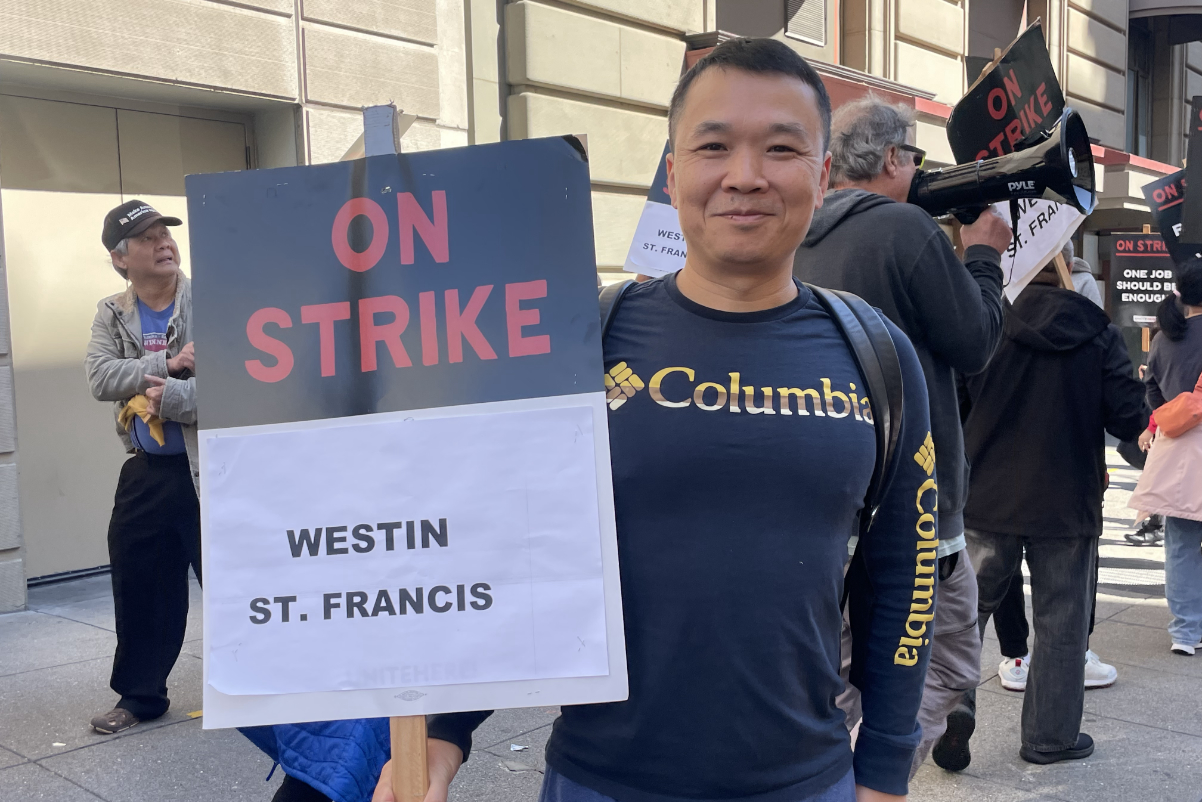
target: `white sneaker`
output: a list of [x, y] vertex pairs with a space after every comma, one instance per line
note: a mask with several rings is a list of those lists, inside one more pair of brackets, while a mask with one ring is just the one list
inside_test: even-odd
[[1025, 691], [1028, 677], [1029, 663], [1029, 654], [1021, 658], [1005, 658], [999, 665], [998, 674], [1002, 687], [1008, 690], [1019, 692]]
[[1174, 642], [1171, 647], [1171, 652], [1177, 654], [1187, 656], [1193, 656], [1197, 648], [1202, 645], [1202, 643], [1191, 645]]
[[1085, 673], [1085, 689], [1093, 689], [1109, 687], [1114, 684], [1117, 678], [1117, 670], [1112, 666], [1101, 662], [1098, 656], [1091, 650], [1086, 651]]

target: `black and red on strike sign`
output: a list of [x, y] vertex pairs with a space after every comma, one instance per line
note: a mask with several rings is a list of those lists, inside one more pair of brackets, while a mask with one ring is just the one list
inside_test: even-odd
[[949, 143], [958, 164], [1004, 155], [1026, 147], [1025, 141], [1049, 129], [1057, 122], [1065, 107], [1064, 98], [1048, 55], [1040, 24], [1036, 22], [1015, 40], [990, 71], [984, 74], [955, 106], [946, 126]]
[[196, 347], [204, 366], [198, 389], [202, 428], [208, 429], [601, 391], [602, 379], [588, 167], [580, 150], [563, 137], [365, 159], [324, 165], [187, 177]]
[[1179, 264], [1198, 255], [1201, 247], [1185, 243], [1181, 239], [1182, 227], [1182, 214], [1186, 195], [1187, 171], [1182, 170], [1145, 185], [1142, 190], [1157, 228], [1174, 262]]
[[1111, 260], [1110, 272], [1111, 320], [1121, 327], [1149, 327], [1155, 319], [1156, 310], [1160, 303], [1174, 288], [1174, 263], [1166, 243], [1158, 234], [1115, 234], [1110, 238]]

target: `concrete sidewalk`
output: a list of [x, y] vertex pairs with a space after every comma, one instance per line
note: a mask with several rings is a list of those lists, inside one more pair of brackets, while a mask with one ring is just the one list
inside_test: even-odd
[[[115, 640], [109, 579], [100, 577], [30, 590], [30, 611], [0, 617], [0, 800], [71, 802], [269, 802], [281, 775], [265, 782], [272, 763], [235, 731], [204, 731], [201, 726], [200, 592], [194, 585], [187, 643], [170, 681], [172, 706], [167, 716], [115, 736], [100, 736], [89, 730], [88, 719], [111, 708], [116, 699], [107, 686]], [[1198, 802], [1202, 797], [1202, 707], [1199, 701], [1202, 659], [1170, 656], [1163, 588], [1163, 548], [1127, 546], [1121, 537], [1134, 515], [1124, 507], [1138, 474], [1119, 466], [1111, 450], [1113, 482], [1107, 500], [1097, 627], [1091, 646], [1120, 672], [1116, 686], [1087, 693], [1084, 729], [1097, 740], [1097, 753], [1085, 761], [1038, 767], [1018, 759], [1018, 725], [1023, 696], [1000, 689], [995, 672], [1000, 656], [991, 630], [982, 661], [984, 681], [978, 695], [980, 714], [971, 767], [961, 775], [951, 775], [928, 763], [912, 784], [912, 802], [1031, 802], [1053, 800], [1077, 802]], [[458, 802], [534, 802], [538, 796], [545, 744], [556, 710], [542, 708], [499, 712], [476, 732], [476, 752], [461, 772], [452, 796]], [[721, 752], [697, 746], [719, 761]]]

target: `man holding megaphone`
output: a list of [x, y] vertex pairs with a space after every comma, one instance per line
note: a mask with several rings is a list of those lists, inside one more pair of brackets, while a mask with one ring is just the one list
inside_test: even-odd
[[[1012, 240], [1009, 226], [992, 209], [961, 229], [966, 260], [958, 259], [950, 241], [928, 212], [906, 201], [926, 154], [914, 146], [914, 110], [871, 97], [842, 106], [832, 120], [830, 190], [795, 258], [795, 275], [821, 287], [851, 291], [877, 307], [906, 333], [916, 348], [928, 386], [934, 446], [941, 467], [938, 505], [940, 574], [931, 657], [919, 718], [924, 736], [913, 763], [912, 775], [947, 726], [947, 719], [965, 691], [979, 682], [980, 642], [977, 627], [977, 594], [975, 574], [965, 552], [963, 514], [968, 486], [955, 373], [977, 373], [987, 365], [1003, 331], [1001, 254]], [[840, 698], [851, 728], [859, 718], [854, 689]], [[850, 652], [850, 632], [844, 627], [844, 661]]]

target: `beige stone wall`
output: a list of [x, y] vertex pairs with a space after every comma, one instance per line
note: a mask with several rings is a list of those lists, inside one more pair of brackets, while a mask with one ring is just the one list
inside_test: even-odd
[[304, 136], [309, 164], [338, 160], [363, 130], [357, 113], [361, 106], [392, 102], [420, 119], [402, 141], [410, 151], [468, 144], [469, 122], [464, 11], [464, 0], [365, 0], [353, 4], [331, 0], [306, 0], [297, 29], [303, 78]]
[[464, 0], [306, 0], [297, 19], [293, 0], [250, 0], [235, 4], [202, 0], [6, 0], [0, 4], [0, 57], [79, 68], [108, 74], [294, 102], [302, 107], [300, 162], [339, 158], [356, 138], [342, 117], [362, 106], [391, 102], [418, 116], [425, 129], [406, 140], [415, 148], [467, 144], [468, 118], [465, 59]]
[[0, 613], [22, 609], [25, 605], [25, 565], [18, 496], [14, 411], [15, 407], [13, 395], [11, 343], [8, 314], [7, 263], [3, 234], [3, 207], [0, 201], [0, 418], [8, 431], [7, 435], [0, 434], [5, 454], [0, 454]]
[[185, 0], [82, 0], [72, 3], [53, 0], [5, 0], [0, 5], [0, 55], [41, 62], [82, 67], [116, 74], [142, 77], [279, 98], [295, 97], [297, 84], [296, 35], [288, 16], [210, 2], [189, 2]]
[[1127, 21], [1127, 3], [1123, 0], [1070, 0], [1067, 8], [1064, 59], [1065, 68], [1060, 75], [1067, 103], [1081, 113], [1091, 136], [1107, 147], [1122, 149], [1126, 147], [1125, 112], [1126, 99]]
[[[666, 110], [683, 62], [685, 32], [696, 32], [703, 24], [702, 3], [691, 0], [664, 0], [641, 2], [629, 0], [559, 3], [522, 0], [504, 6], [503, 68], [508, 91], [503, 111], [506, 136], [511, 139], [572, 134], [588, 134], [598, 270], [612, 278], [620, 270], [667, 137]], [[480, 77], [473, 77], [473, 84], [483, 95], [472, 99], [477, 118], [486, 117], [480, 132], [489, 135], [496, 123], [490, 115], [492, 85], [486, 51], [473, 41], [473, 63], [484, 60]], [[492, 36], [487, 15], [473, 16], [474, 29], [487, 29], [485, 36]]]
[[936, 93], [936, 101], [953, 105], [963, 94], [965, 88], [963, 56], [967, 48], [967, 0], [847, 0], [843, 7], [842, 60], [846, 66]]

